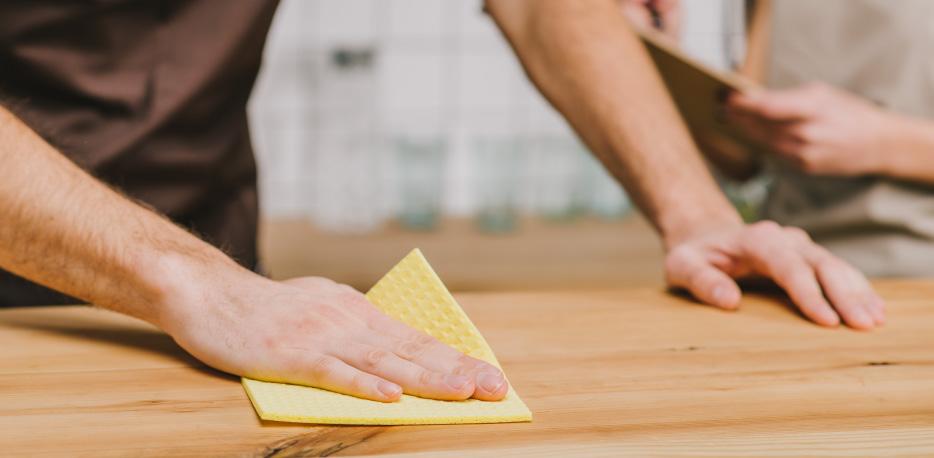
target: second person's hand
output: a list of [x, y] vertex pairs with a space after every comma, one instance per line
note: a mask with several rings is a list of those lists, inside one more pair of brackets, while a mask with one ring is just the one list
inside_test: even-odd
[[752, 138], [770, 149], [804, 172], [820, 175], [855, 176], [882, 173], [895, 132], [892, 119], [886, 112], [875, 105], [854, 95], [823, 83], [810, 83], [795, 88], [779, 90], [759, 90], [746, 93], [733, 93], [727, 100], [727, 118]]
[[885, 320], [883, 300], [877, 295], [868, 281], [860, 272], [812, 241], [804, 231], [798, 228], [781, 226], [771, 221], [764, 221], [750, 225], [734, 224], [710, 229], [668, 243], [669, 249], [665, 264], [667, 282], [672, 286], [685, 288], [702, 302], [726, 309], [735, 309], [740, 305], [741, 291], [735, 280], [752, 277], [762, 277], [772, 280], [787, 293], [797, 308], [809, 319], [823, 326], [836, 326], [842, 321], [852, 328], [866, 330], [882, 325]]

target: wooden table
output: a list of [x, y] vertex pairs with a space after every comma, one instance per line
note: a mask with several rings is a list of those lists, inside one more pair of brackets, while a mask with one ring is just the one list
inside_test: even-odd
[[890, 308], [890, 323], [882, 330], [866, 333], [842, 329], [822, 329], [804, 321], [779, 300], [751, 296], [737, 314], [700, 306], [653, 288], [601, 291], [460, 294], [460, 301], [496, 350], [514, 385], [534, 412], [535, 421], [523, 424], [393, 427], [323, 427], [259, 422], [236, 378], [207, 369], [179, 350], [168, 337], [141, 323], [106, 312], [85, 308], [12, 309], [0, 312], [0, 454], [91, 456], [292, 456], [405, 454], [409, 456], [474, 456], [663, 455], [667, 456], [934, 455], [934, 282], [878, 282]]

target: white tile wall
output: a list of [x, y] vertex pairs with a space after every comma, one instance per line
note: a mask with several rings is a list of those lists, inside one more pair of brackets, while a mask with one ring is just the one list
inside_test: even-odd
[[[318, 210], [332, 212], [348, 196], [335, 190], [333, 183], [361, 183], [361, 178], [338, 175], [356, 173], [352, 168], [337, 166], [344, 145], [331, 126], [356, 113], [369, 112], [382, 139], [370, 144], [377, 165], [389, 160], [392, 136], [411, 131], [434, 132], [447, 138], [449, 150], [445, 168], [444, 211], [465, 215], [476, 208], [471, 178], [478, 169], [473, 152], [478, 138], [501, 135], [559, 138], [572, 136], [569, 128], [528, 82], [510, 49], [491, 20], [481, 10], [481, 0], [284, 0], [276, 17], [265, 55], [265, 63], [250, 107], [261, 178], [262, 206], [270, 215], [315, 215]], [[724, 65], [724, 2], [737, 0], [682, 0], [686, 14], [683, 38], [688, 51], [715, 65]], [[335, 73], [328, 67], [329, 53], [337, 47], [373, 48], [377, 56], [371, 83], [375, 99], [346, 109], [351, 113], [343, 118], [332, 115], [335, 105], [358, 103], [359, 82], [341, 86], [333, 81]], [[393, 179], [388, 169], [362, 167], [382, 184], [375, 186], [389, 213], [398, 204], [386, 190]], [[320, 192], [338, 192], [323, 197]]]

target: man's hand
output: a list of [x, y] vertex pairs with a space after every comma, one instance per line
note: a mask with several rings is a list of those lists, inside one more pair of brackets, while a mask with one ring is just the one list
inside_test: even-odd
[[871, 329], [884, 323], [884, 303], [861, 273], [813, 242], [802, 229], [791, 227], [782, 227], [770, 220], [750, 225], [735, 225], [711, 230], [671, 243], [665, 264], [667, 281], [671, 286], [687, 288], [699, 301], [726, 309], [736, 309], [739, 305], [741, 293], [734, 279], [762, 277], [772, 280], [782, 288], [806, 317], [823, 326], [836, 326], [842, 321], [856, 329]]
[[753, 138], [771, 149], [805, 172], [814, 174], [852, 176], [880, 173], [889, 152], [887, 146], [890, 138], [891, 120], [887, 113], [876, 106], [856, 96], [822, 83], [813, 83], [787, 90], [761, 90], [748, 93], [734, 93], [727, 99], [727, 119], [739, 126]]
[[399, 400], [402, 393], [441, 400], [463, 400], [471, 397], [483, 400], [500, 400], [506, 395], [508, 385], [501, 371], [488, 363], [467, 356], [431, 337], [384, 315], [360, 293], [348, 286], [318, 277], [301, 278], [279, 283], [246, 274], [240, 281], [225, 284], [225, 288], [211, 290], [221, 295], [206, 298], [194, 294], [189, 300], [176, 295], [166, 307], [175, 311], [162, 326], [187, 350], [200, 360], [222, 371], [258, 379], [318, 387], [372, 400], [391, 402]]

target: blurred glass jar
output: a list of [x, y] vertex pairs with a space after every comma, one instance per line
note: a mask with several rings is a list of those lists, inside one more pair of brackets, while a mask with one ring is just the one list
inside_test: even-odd
[[378, 229], [386, 219], [388, 211], [386, 171], [388, 156], [377, 125], [377, 85], [375, 68], [376, 54], [374, 45], [363, 45], [337, 47], [328, 53], [313, 94], [315, 109], [309, 127], [315, 139], [310, 153], [311, 183], [311, 215], [315, 223], [326, 230], [348, 233], [365, 233]]
[[629, 214], [632, 208], [632, 204], [623, 188], [598, 160], [591, 155], [588, 164], [587, 181], [591, 186], [591, 191], [588, 200], [588, 207], [591, 213], [598, 217], [609, 220], [621, 218]]
[[538, 214], [548, 219], [558, 221], [568, 221], [588, 211], [591, 183], [588, 174], [588, 154], [574, 136], [538, 136], [530, 140], [529, 163], [530, 175], [534, 180], [533, 207]]
[[475, 190], [476, 204], [475, 223], [482, 232], [501, 233], [513, 231], [517, 225], [518, 207], [517, 203], [519, 186], [518, 177], [521, 169], [524, 144], [521, 139], [515, 136], [506, 135], [502, 136], [484, 136], [475, 138], [473, 142], [474, 172], [473, 189]]
[[437, 135], [409, 135], [398, 136], [393, 142], [398, 194], [400, 199], [398, 213], [400, 223], [406, 228], [418, 230], [430, 230], [436, 228], [440, 217], [444, 191], [444, 181], [447, 152], [445, 140]]

